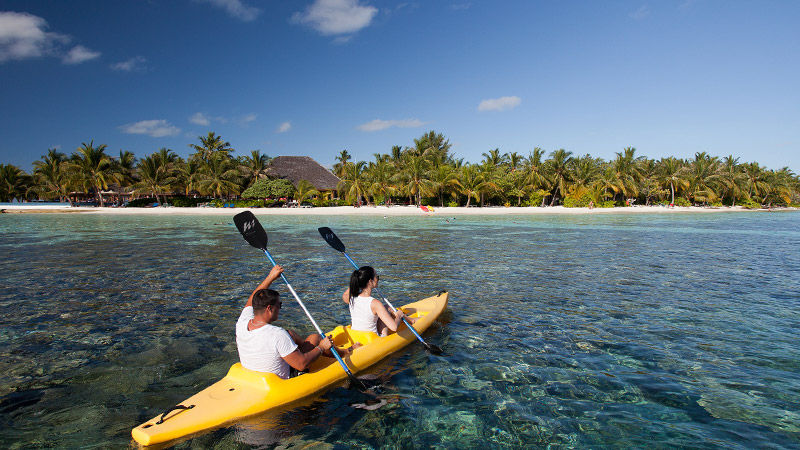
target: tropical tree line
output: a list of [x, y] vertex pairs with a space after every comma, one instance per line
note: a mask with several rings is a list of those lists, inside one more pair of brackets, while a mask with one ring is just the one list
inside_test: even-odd
[[[355, 161], [346, 149], [336, 156], [333, 173], [341, 179], [334, 196], [349, 204], [421, 204], [445, 206], [501, 205], [512, 206], [619, 206], [632, 204], [723, 205], [795, 205], [800, 203], [800, 180], [790, 169], [770, 170], [754, 162], [742, 162], [732, 156], [720, 158], [700, 151], [690, 160], [671, 157], [656, 160], [636, 155], [636, 148], [625, 148], [608, 161], [588, 155], [578, 156], [564, 149], [548, 152], [536, 146], [527, 156], [516, 152], [502, 153], [498, 148], [484, 152], [482, 162], [470, 163], [451, 154], [451, 144], [442, 134], [431, 131], [414, 140], [411, 146], [393, 146], [388, 153], [373, 153], [373, 161]], [[169, 149], [163, 148], [138, 160], [129, 150], [113, 156], [106, 153], [107, 146], [85, 143], [69, 156], [51, 149], [36, 162], [31, 175], [12, 165], [0, 165], [0, 201], [32, 199], [72, 201], [74, 192], [92, 193], [102, 207], [105, 198], [99, 192], [110, 190], [151, 197], [163, 205], [166, 195], [202, 195], [215, 198], [258, 197], [274, 192], [301, 200], [331, 201], [304, 179], [296, 188], [270, 181], [266, 173], [271, 158], [254, 149], [249, 156], [234, 157], [232, 145], [210, 131], [207, 136], [199, 136], [200, 145], [190, 144], [193, 153], [185, 160]]]
[[724, 205], [790, 205], [800, 203], [800, 179], [789, 169], [769, 170], [755, 162], [742, 162], [732, 156], [721, 158], [698, 151], [693, 159], [665, 158], [655, 160], [636, 155], [636, 148], [629, 147], [615, 153], [615, 158], [609, 161], [587, 155], [577, 156], [567, 150], [559, 149], [548, 153], [537, 146], [527, 156], [515, 152], [503, 153], [498, 149], [486, 151], [480, 163], [467, 163], [450, 154], [451, 144], [440, 134], [430, 131], [414, 141], [414, 145], [403, 148], [396, 146], [387, 154], [375, 153], [373, 161], [354, 161], [346, 150], [340, 152], [332, 170], [342, 180], [339, 193], [352, 202], [402, 202], [444, 206], [498, 205], [513, 206], [620, 206], [633, 204]]
[[237, 195], [257, 180], [264, 177], [271, 158], [254, 149], [249, 156], [233, 157], [234, 148], [212, 131], [206, 136], [199, 136], [200, 145], [190, 144], [194, 151], [187, 159], [183, 159], [170, 149], [163, 148], [138, 160], [132, 152], [121, 150], [118, 156], [108, 154], [106, 144], [95, 146], [93, 141], [84, 143], [69, 156], [54, 149], [49, 149], [46, 155], [33, 163], [34, 168], [31, 175], [12, 165], [0, 165], [0, 201], [41, 199], [73, 202], [76, 193], [92, 194], [100, 205], [104, 206], [105, 197], [101, 192], [126, 193], [154, 198], [158, 203], [165, 204], [165, 195], [194, 194], [218, 198], [229, 198]]

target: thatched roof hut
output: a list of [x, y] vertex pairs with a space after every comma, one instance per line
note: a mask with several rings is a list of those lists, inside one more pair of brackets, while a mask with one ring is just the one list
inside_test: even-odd
[[311, 158], [306, 156], [278, 156], [272, 160], [266, 172], [269, 176], [274, 177], [287, 179], [292, 182], [296, 188], [299, 182], [304, 179], [309, 181], [317, 191], [331, 191], [336, 189], [340, 179]]

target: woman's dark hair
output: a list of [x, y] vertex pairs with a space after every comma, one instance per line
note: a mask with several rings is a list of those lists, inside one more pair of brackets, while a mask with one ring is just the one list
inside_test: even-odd
[[252, 306], [255, 314], [257, 314], [264, 310], [269, 306], [276, 304], [279, 300], [279, 293], [272, 289], [260, 289], [253, 295]]
[[350, 280], [349, 289], [350, 298], [353, 298], [357, 297], [367, 285], [369, 281], [376, 277], [376, 272], [374, 268], [370, 266], [364, 266], [352, 272]]

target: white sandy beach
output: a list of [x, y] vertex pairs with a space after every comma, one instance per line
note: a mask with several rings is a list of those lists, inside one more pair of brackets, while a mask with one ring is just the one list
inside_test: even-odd
[[[38, 205], [34, 203], [23, 203], [19, 204], [5, 204], [0, 207], [6, 213], [71, 213], [128, 215], [132, 214], [179, 215], [216, 215], [231, 216], [248, 209], [256, 215], [337, 215], [432, 216], [449, 217], [471, 215], [528, 215], [551, 214], [571, 215], [580, 214], [665, 214], [688, 213], [760, 212], [767, 212], [768, 209], [750, 210], [739, 207], [686, 207], [640, 206], [609, 208], [566, 208], [562, 206], [545, 207], [434, 207], [433, 212], [426, 212], [415, 206], [365, 206], [357, 208], [352, 206], [308, 208], [216, 208], [198, 207], [192, 208], [170, 207], [140, 208], [90, 207], [71, 207], [67, 204], [61, 205]], [[784, 210], [797, 208], [782, 208]]]

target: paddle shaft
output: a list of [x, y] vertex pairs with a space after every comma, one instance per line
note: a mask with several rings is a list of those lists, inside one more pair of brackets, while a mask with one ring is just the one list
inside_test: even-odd
[[[299, 304], [319, 334], [321, 335], [323, 339], [326, 337], [308, 310], [284, 275], [281, 273], [281, 278], [287, 287]], [[335, 348], [332, 348], [331, 352], [335, 357], [348, 375], [352, 379], [354, 376]], [[275, 261], [267, 249], [265, 247], [263, 251], [273, 265], [273, 266], [277, 265]]]
[[[406, 325], [412, 332], [421, 342], [425, 343], [423, 339], [419, 334], [414, 328], [411, 323], [407, 321], [407, 320], [404, 316], [402, 320]], [[374, 289], [377, 294], [381, 297], [390, 308], [394, 312], [398, 311], [381, 292], [376, 286]], [[340, 252], [345, 256], [350, 263], [357, 269], [359, 269], [359, 266], [353, 260], [345, 251]]]

